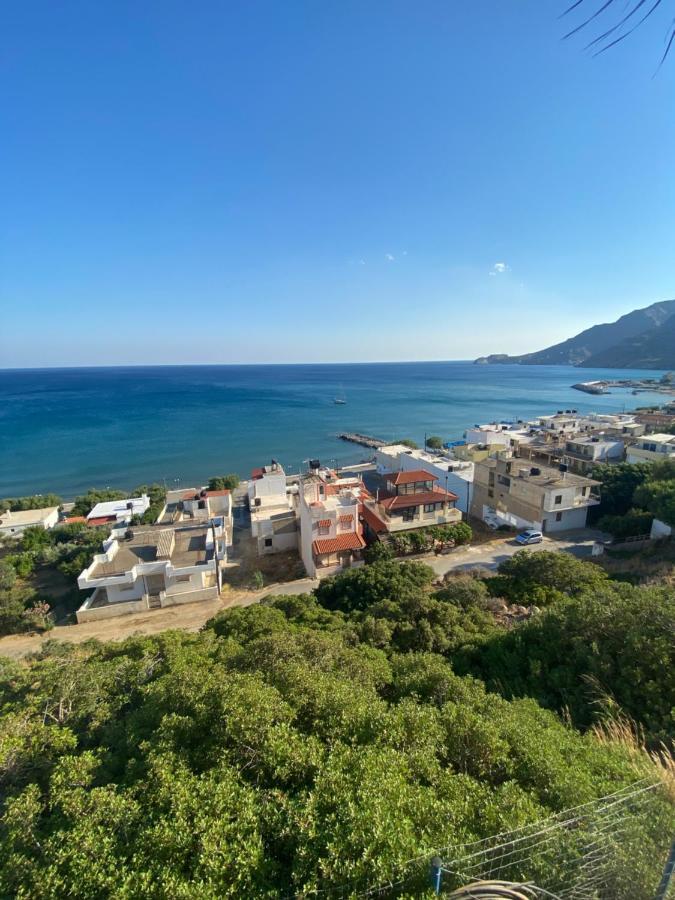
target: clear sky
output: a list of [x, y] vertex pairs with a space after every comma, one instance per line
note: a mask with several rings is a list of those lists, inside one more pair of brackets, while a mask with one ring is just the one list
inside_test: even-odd
[[162, 2], [24, 0], [2, 4], [0, 72], [0, 366], [457, 359], [488, 353], [535, 350], [636, 307], [675, 296], [675, 54], [653, 79], [668, 19], [655, 17], [629, 40], [596, 60], [583, 52], [583, 39], [563, 42], [559, 0], [306, 0]]

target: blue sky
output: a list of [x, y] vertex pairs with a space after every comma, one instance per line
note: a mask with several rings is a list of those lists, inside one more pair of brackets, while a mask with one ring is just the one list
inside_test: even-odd
[[564, 2], [536, 0], [229, 2], [24, 2], [2, 5], [0, 188], [0, 366], [455, 359], [491, 352], [532, 351], [649, 302], [675, 297], [675, 55], [653, 79], [668, 19], [655, 17], [630, 40], [596, 60], [583, 52], [583, 39], [562, 42]]

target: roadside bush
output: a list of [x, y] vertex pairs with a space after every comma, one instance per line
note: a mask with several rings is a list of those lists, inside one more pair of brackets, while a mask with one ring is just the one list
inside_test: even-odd
[[364, 558], [367, 563], [374, 563], [393, 559], [394, 555], [394, 551], [388, 543], [384, 543], [380, 541], [376, 541], [367, 547], [363, 553]]
[[622, 516], [603, 516], [597, 523], [598, 528], [609, 533], [616, 539], [622, 539], [642, 535], [649, 534], [654, 517], [651, 513], [636, 509], [632, 509]]

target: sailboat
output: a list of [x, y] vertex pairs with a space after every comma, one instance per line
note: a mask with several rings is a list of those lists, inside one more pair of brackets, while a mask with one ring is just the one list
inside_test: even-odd
[[333, 401], [335, 405], [345, 405], [347, 402], [343, 387], [340, 384], [340, 394], [335, 397]]

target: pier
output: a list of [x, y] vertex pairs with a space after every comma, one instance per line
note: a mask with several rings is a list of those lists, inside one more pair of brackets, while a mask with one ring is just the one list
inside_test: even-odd
[[339, 434], [338, 437], [342, 440], [353, 443], [373, 449], [378, 449], [393, 442], [387, 441], [371, 436], [359, 433], [345, 432]]

